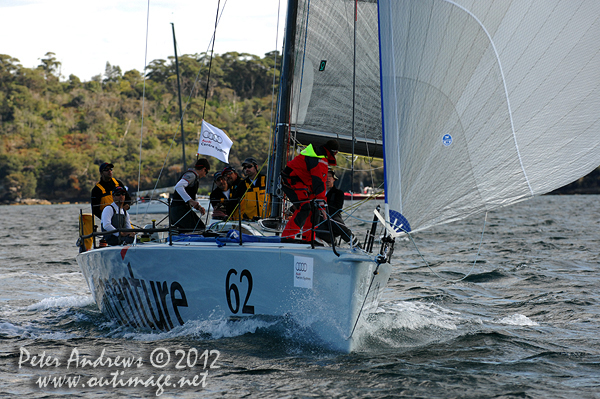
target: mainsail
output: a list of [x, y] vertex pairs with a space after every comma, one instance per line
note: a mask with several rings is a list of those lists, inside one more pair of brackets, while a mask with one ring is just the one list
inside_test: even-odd
[[[342, 0], [299, 0], [296, 25], [293, 85], [291, 100], [291, 129], [302, 144], [325, 142], [328, 138], [337, 138], [343, 152], [351, 152], [354, 133], [355, 153], [368, 156], [383, 157], [382, 146], [381, 107], [377, 18], [377, 2], [373, 0], [368, 1]], [[355, 23], [355, 5], [358, 14]]]

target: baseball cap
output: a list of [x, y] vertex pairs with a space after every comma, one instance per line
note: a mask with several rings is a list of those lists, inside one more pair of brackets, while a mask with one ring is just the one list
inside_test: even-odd
[[330, 169], [328, 169], [328, 173], [331, 173], [333, 178], [335, 179], [333, 180], [338, 180], [338, 177], [336, 175], [334, 170]]
[[99, 167], [99, 171], [102, 172], [106, 169], [109, 168], [114, 168], [114, 165], [111, 163], [103, 162]]
[[245, 164], [254, 165], [258, 165], [258, 163], [256, 159], [252, 157], [248, 157], [242, 162], [242, 166], [247, 165]]
[[127, 193], [127, 192], [124, 187], [118, 186], [112, 192], [113, 197], [114, 195], [121, 194], [126, 195]]
[[221, 173], [223, 174], [221, 175], [225, 175], [229, 173], [233, 172], [237, 173], [233, 167], [229, 166], [227, 167], [225, 167]]
[[207, 172], [210, 171], [210, 164], [206, 158], [201, 158], [196, 161], [195, 166], [198, 169], [205, 168]]

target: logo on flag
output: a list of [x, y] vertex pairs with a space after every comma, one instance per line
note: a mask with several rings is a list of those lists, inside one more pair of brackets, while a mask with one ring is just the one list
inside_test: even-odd
[[203, 120], [202, 119], [202, 124], [198, 149], [197, 153], [214, 157], [225, 163], [229, 163], [228, 159], [230, 150], [232, 145], [232, 142], [226, 134], [221, 130]]

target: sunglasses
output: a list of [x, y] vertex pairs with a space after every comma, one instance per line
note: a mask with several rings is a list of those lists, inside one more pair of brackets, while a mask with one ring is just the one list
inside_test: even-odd
[[249, 169], [255, 166], [253, 165], [245, 165], [241, 167], [244, 169]]
[[112, 171], [113, 171], [113, 168], [105, 168], [103, 171], [103, 172]]
[[113, 194], [113, 196], [123, 196], [126, 194], [122, 193], [115, 193], [117, 194]]

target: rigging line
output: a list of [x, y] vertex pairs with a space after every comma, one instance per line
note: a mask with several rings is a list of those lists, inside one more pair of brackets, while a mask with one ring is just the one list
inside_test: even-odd
[[[334, 216], [338, 214], [343, 210], [339, 209], [331, 215], [328, 211], [325, 212], [328, 217], [328, 219], [323, 220], [315, 225], [314, 225], [312, 229], [316, 231], [318, 227], [319, 227], [327, 222], [329, 222], [338, 226], [344, 225], [346, 228], [345, 224], [335, 220], [333, 217]], [[350, 244], [352, 247], [352, 234], [350, 237], [345, 231], [341, 230], [343, 234], [340, 234], [340, 240], [342, 236], [342, 235], [350, 239]]]
[[[249, 188], [248, 185], [243, 195], [238, 200], [238, 202], [236, 206], [232, 211], [225, 221], [225, 223], [229, 222], [234, 215], [238, 208], [239, 206], [241, 209], [241, 205], [242, 201], [247, 201], [249, 200], [245, 199], [246, 195], [250, 189], [251, 188], [253, 188], [252, 185]], [[267, 160], [265, 160], [262, 165], [260, 169], [259, 168], [255, 179], [258, 179], [258, 176], [267, 163]], [[266, 198], [263, 202], [263, 208], [264, 210], [264, 205], [267, 201]], [[245, 184], [245, 179], [240, 181]], [[213, 187], [214, 189], [214, 184]]]
[[[194, 83], [191, 89], [184, 108], [184, 114], [191, 102], [191, 99], [197, 84], [200, 78], [201, 70], [201, 68], [199, 68], [197, 74], [195, 78]], [[216, 28], [211, 37], [209, 41], [209, 47], [213, 47], [214, 49], [214, 44], [216, 33]], [[227, 0], [225, 0], [224, 5], [221, 9], [221, 13], [219, 14], [217, 10], [218, 23], [222, 17], [222, 16], [227, 3]], [[205, 52], [208, 52], [208, 48], [207, 51]]]
[[[375, 200], [378, 195], [382, 195], [381, 194], [380, 192], [375, 193], [375, 192], [371, 194], [366, 198], [362, 200], [361, 200], [355, 204], [345, 207], [345, 209], [353, 209], [355, 210], [351, 213], [354, 213], [356, 209], [357, 209], [365, 203], [372, 200]], [[383, 183], [376, 187], [378, 189], [382, 187]], [[370, 223], [372, 221], [366, 221]]]
[[182, 146], [182, 158], [183, 170], [187, 170], [186, 166], [185, 145], [186, 145], [184, 129], [183, 118], [183, 113], [181, 101], [181, 89], [178, 56], [177, 45], [175, 33], [174, 23], [171, 23], [173, 36], [174, 49], [177, 80], [178, 96], [178, 101], [180, 117], [181, 138]]
[[[384, 166], [380, 166], [378, 167], [372, 167], [368, 169], [354, 169], [355, 171], [362, 172], [372, 172], [375, 170], [382, 169], [383, 167]], [[338, 169], [345, 170], [352, 170], [349, 168], [345, 168], [341, 166], [337, 166]]]
[[[180, 221], [184, 219], [187, 215], [188, 214], [194, 210], [194, 208], [190, 208], [181, 218], [174, 223], [173, 224], [172, 226], [176, 226]], [[196, 226], [197, 228], [197, 223]]]
[[[140, 134], [139, 157], [138, 176], [137, 187], [137, 191], [140, 191], [141, 174], [142, 158], [142, 152], [143, 134], [144, 122], [145, 100], [146, 78], [147, 62], [148, 48], [149, 24], [150, 0], [148, 0], [147, 5], [147, 14], [146, 35], [145, 46], [143, 82], [142, 104], [141, 123]], [[136, 213], [136, 223], [137, 221], [138, 213]]]
[[472, 265], [471, 270], [466, 275], [459, 279], [455, 280], [450, 280], [443, 277], [434, 271], [419, 250], [412, 236], [409, 232], [404, 231], [408, 236], [413, 244], [418, 253], [431, 272], [435, 275], [441, 279], [446, 282], [455, 283], [459, 282], [469, 277], [474, 269], [476, 263], [479, 257], [486, 225], [487, 217], [488, 213], [486, 212], [479, 245], [477, 253]]
[[377, 266], [374, 272], [369, 286], [358, 315], [351, 332], [347, 339], [351, 338], [356, 328], [365, 305], [373, 283], [377, 274], [377, 269], [378, 271], [379, 264], [377, 264]]
[[[345, 213], [349, 216], [353, 216], [351, 215], [356, 212], [362, 205], [372, 200], [376, 199], [377, 194], [371, 194], [370, 196], [362, 200], [361, 200], [355, 204], [353, 204], [344, 208], [343, 209]], [[360, 219], [357, 218], [357, 220], [368, 222], [368, 221]], [[347, 211], [350, 210], [351, 212]]]
[[202, 118], [204, 120], [205, 113], [209, 87], [211, 68], [212, 68], [212, 64], [216, 34], [219, 18], [220, 0], [218, 0], [217, 13], [216, 12], [215, 25], [213, 35], [209, 65], [207, 80], [205, 94], [203, 109]]
[[276, 79], [278, 52], [277, 48], [278, 42], [279, 25], [280, 23], [279, 19], [281, 6], [281, 0], [278, 3], [278, 7], [276, 29], [275, 50], [273, 56], [274, 63], [273, 70], [272, 94], [271, 107], [270, 126], [271, 126], [269, 138], [269, 155], [267, 159], [270, 166], [270, 160], [271, 156], [274, 152], [274, 144], [273, 139], [275, 131], [274, 119], [275, 111], [275, 93]]
[[[199, 68], [188, 96], [183, 110], [182, 119], [185, 114], [190, 103], [195, 90], [196, 90], [196, 86], [200, 79], [200, 75], [203, 69]], [[219, 22], [222, 17], [223, 13], [227, 3], [227, 0], [226, 0], [223, 7], [221, 9], [221, 13], [217, 12], [217, 18]], [[216, 28], [209, 42], [209, 47], [214, 47], [214, 42], [216, 34]], [[207, 50], [206, 52], [208, 52], [208, 48]], [[211, 60], [212, 63], [212, 57]], [[204, 118], [204, 113], [203, 116]]]
[[[175, 143], [175, 136], [178, 132], [175, 130], [172, 137], [170, 146], [162, 166], [155, 183], [151, 196], [153, 196], [154, 192], [157, 188], [160, 179], [169, 159], [170, 153]], [[187, 99], [181, 115], [180, 123], [183, 123], [183, 118], [191, 101], [192, 96], [196, 88], [196, 84], [199, 80], [201, 69], [200, 67], [199, 69]], [[220, 14], [217, 12], [218, 21], [220, 21], [223, 11], [228, 1], [226, 0]], [[214, 48], [214, 41], [215, 33], [214, 33], [209, 42], [209, 46], [212, 44]]]

